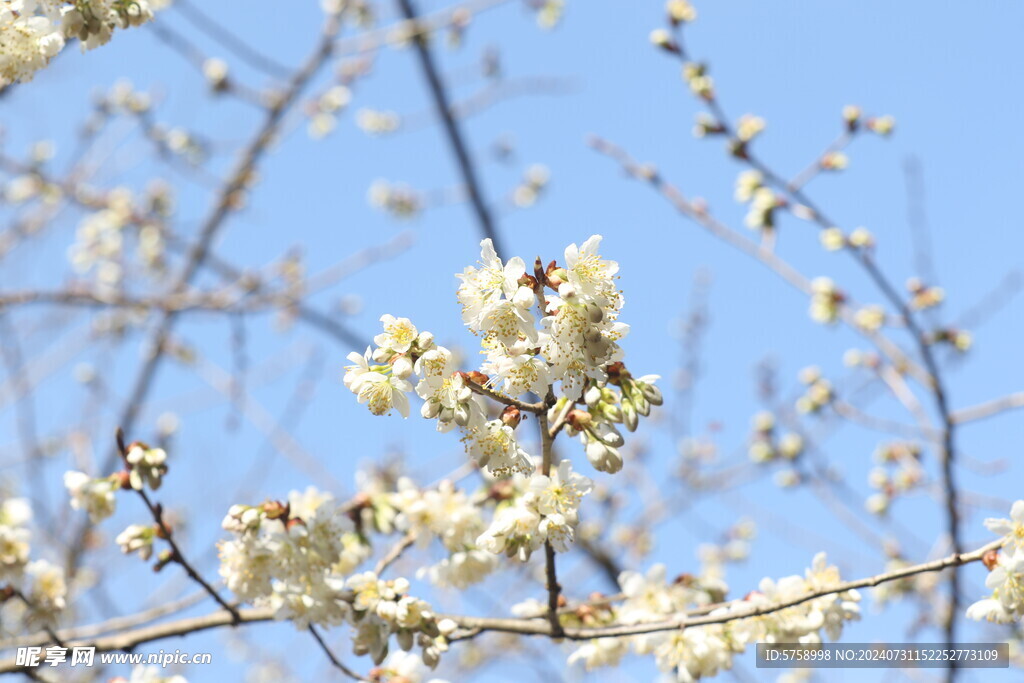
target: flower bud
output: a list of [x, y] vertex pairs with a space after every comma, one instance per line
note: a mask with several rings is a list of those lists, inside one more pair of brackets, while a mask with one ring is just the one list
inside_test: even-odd
[[636, 409], [629, 399], [623, 398], [621, 405], [623, 422], [629, 431], [632, 432], [636, 430], [638, 423], [638, 418]]
[[421, 408], [421, 416], [426, 419], [432, 419], [437, 417], [440, 412], [442, 407], [439, 401], [432, 398], [425, 400]]
[[506, 406], [501, 415], [501, 421], [506, 425], [514, 429], [518, 426], [522, 418], [520, 410], [514, 406]]
[[422, 352], [430, 350], [434, 348], [434, 335], [428, 331], [424, 331], [419, 333], [415, 342], [416, 347]]
[[566, 423], [574, 429], [578, 431], [583, 431], [589, 427], [592, 423], [592, 417], [589, 412], [577, 409], [573, 409], [566, 415]]
[[589, 406], [593, 406], [601, 402], [603, 394], [600, 388], [595, 385], [588, 388], [584, 394], [584, 401]]
[[464, 376], [471, 381], [481, 386], [485, 386], [489, 380], [489, 377], [485, 374], [481, 372], [477, 371], [470, 371], [465, 373], [464, 372]]
[[652, 405], [659, 406], [663, 405], [663, 396], [661, 391], [656, 385], [645, 383], [641, 385], [641, 389], [644, 396]]
[[600, 324], [604, 318], [604, 313], [601, 307], [593, 302], [588, 303], [586, 308], [589, 321], [593, 324]]
[[281, 501], [266, 501], [262, 507], [268, 519], [277, 519], [288, 516], [289, 510], [289, 506]]
[[609, 403], [603, 403], [600, 408], [600, 412], [604, 419], [611, 422], [620, 423], [623, 421], [622, 411], [617, 404]]
[[985, 567], [991, 572], [998, 565], [999, 555], [998, 551], [994, 549], [989, 549], [982, 557], [982, 561]]
[[470, 420], [470, 413], [467, 404], [463, 403], [459, 403], [455, 408], [453, 418], [456, 424], [462, 427], [467, 426]]
[[607, 424], [601, 424], [597, 430], [597, 434], [604, 443], [610, 446], [617, 448], [623, 446], [624, 440], [620, 432], [615, 428]]
[[650, 402], [644, 397], [643, 392], [633, 392], [631, 399], [635, 406], [637, 413], [645, 417], [649, 415], [650, 411]]
[[601, 442], [595, 440], [588, 443], [586, 447], [586, 454], [589, 461], [597, 470], [611, 474], [616, 473], [622, 469], [623, 464], [623, 460], [620, 454], [616, 449]]
[[407, 379], [413, 372], [413, 363], [409, 356], [405, 355], [399, 355], [394, 358], [392, 362], [392, 372], [393, 376], [399, 379]]

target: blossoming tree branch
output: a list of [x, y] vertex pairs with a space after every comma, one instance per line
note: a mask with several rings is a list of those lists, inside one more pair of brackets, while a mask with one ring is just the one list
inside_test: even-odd
[[[34, 144], [26, 159], [2, 147], [3, 196], [11, 223], [0, 235], [0, 259], [59, 227], [64, 212], [80, 215], [71, 243], [60, 250], [76, 277], [55, 288], [0, 286], [1, 410], [12, 406], [24, 478], [0, 488], [0, 672], [63, 681], [58, 652], [90, 647], [101, 653], [171, 649], [205, 632], [227, 633], [244, 658], [260, 655], [263, 624], [285, 621], [339, 677], [383, 683], [465, 680], [498, 648], [547, 676], [546, 657], [591, 675], [639, 660], [684, 683], [741, 670], [757, 643], [814, 645], [842, 639], [849, 622], [880, 618], [863, 610], [865, 590], [882, 606], [902, 597], [919, 602], [920, 620], [954, 646], [965, 618], [1018, 643], [1024, 608], [1024, 499], [1012, 502], [966, 491], [956, 477], [967, 456], [957, 444], [960, 426], [1024, 407], [1020, 392], [963, 408], [954, 407], [946, 370], [973, 347], [970, 331], [937, 317], [946, 292], [920, 276], [899, 287], [875, 259], [880, 240], [866, 228], [843, 228], [807, 189], [817, 177], [845, 170], [854, 141], [893, 134], [895, 119], [843, 108], [836, 139], [794, 177], [779, 172], [757, 150], [765, 119], [727, 114], [709, 65], [693, 55], [685, 34], [698, 12], [687, 0], [669, 0], [649, 45], [677, 71], [700, 107], [694, 136], [723, 142], [727, 156], [741, 166], [732, 194], [745, 213], [741, 230], [615, 142], [594, 135], [588, 145], [667, 202], [685, 220], [749, 257], [805, 297], [813, 323], [848, 328], [870, 348], [848, 350], [843, 363], [869, 377], [860, 388], [811, 366], [800, 372], [798, 396], [784, 401], [762, 385], [775, 404], [754, 415], [740, 463], [719, 468], [714, 445], [683, 438], [677, 473], [647, 456], [648, 440], [678, 416], [658, 373], [674, 373], [668, 354], [626, 356], [626, 301], [655, 296], [623, 287], [630, 274], [610, 257], [628, 245], [610, 229], [549, 254], [514, 256], [481, 180], [482, 160], [467, 141], [462, 121], [506, 98], [563, 91], [552, 79], [505, 80], [495, 54], [483, 56], [484, 88], [462, 101], [436, 59], [436, 36], [458, 49], [479, 15], [503, 0], [468, 0], [423, 16], [409, 0], [395, 3], [396, 22], [380, 24], [377, 4], [359, 0], [323, 0], [323, 24], [302, 65], [290, 68], [250, 45], [185, 0], [6, 0], [0, 10], [0, 96], [34, 87], [72, 41], [86, 52], [144, 29], [197, 70], [208, 95], [257, 111], [258, 122], [225, 170], [216, 164], [219, 142], [162, 121], [155, 98], [123, 81], [97, 96], [70, 167], [61, 173], [49, 143]], [[436, 119], [459, 176], [458, 187], [426, 190], [378, 179], [367, 188], [368, 203], [394, 220], [410, 220], [452, 203], [465, 205], [479, 235], [479, 260], [459, 272], [442, 294], [473, 340], [472, 352], [422, 328], [447, 329], [449, 321], [381, 315], [370, 345], [339, 306], [325, 310], [315, 296], [412, 248], [404, 233], [310, 274], [296, 249], [260, 269], [236, 264], [218, 251], [218, 237], [246, 211], [267, 158], [303, 122], [309, 138], [322, 143], [339, 126], [381, 51], [410, 47], [433, 106], [426, 116], [363, 107], [351, 118], [368, 137], [394, 136]], [[647, 562], [658, 527], [703, 495], [729, 495], [739, 483], [773, 472], [778, 488], [810, 488], [845, 526], [875, 544], [886, 559], [871, 573], [844, 577], [824, 552], [785, 553], [793, 573], [748, 584], [727, 581], [726, 567], [747, 560], [756, 523], [740, 519], [715, 543], [698, 547], [699, 568]], [[179, 418], [167, 412], [147, 427], [159, 368], [167, 364], [199, 378], [315, 486], [254, 497], [247, 480], [267, 473], [264, 459], [214, 485], [239, 490], [209, 524], [176, 495], [215, 468], [188, 469], [202, 452], [178, 442]], [[290, 430], [320, 376], [337, 378], [355, 398], [336, 409], [354, 416], [359, 406], [409, 432], [414, 412], [435, 428], [443, 475], [430, 479], [401, 464], [359, 468], [350, 494]], [[37, 432], [48, 402], [34, 399], [47, 366], [76, 352], [32, 347], [23, 322], [32, 309], [92, 312], [86, 346], [107, 351], [140, 334], [142, 359], [126, 391], [112, 389], [104, 372], [84, 363], [74, 372], [90, 393], [83, 423], [95, 428], [99, 412], [125, 394], [113, 429], [88, 438], [83, 427], [45, 439]], [[280, 419], [261, 405], [251, 372], [246, 320], [269, 312], [283, 329], [299, 324], [333, 343], [326, 372], [311, 360]], [[162, 179], [143, 190], [103, 186], [104, 133], [120, 122], [133, 125], [159, 168], [209, 191], [209, 208], [197, 223], [176, 215], [177, 187]], [[864, 499], [832, 472], [822, 450], [828, 418], [883, 433]], [[881, 303], [863, 303], [834, 276], [804, 272], [785, 257], [790, 224], [811, 229], [814, 246], [847, 256]], [[901, 547], [875, 529], [920, 542], [891, 512], [904, 499], [928, 491], [935, 498], [944, 534], [927, 550]], [[139, 592], [93, 559], [107, 546], [167, 579], [144, 576], [154, 598], [120, 610], [125, 593]], [[229, 323], [233, 368], [224, 370], [202, 343], [192, 343], [180, 320], [201, 315]], [[531, 163], [508, 193], [505, 209], [527, 211], [549, 190], [550, 170]], [[263, 90], [161, 19], [177, 11], [234, 61], [272, 81]], [[695, 375], [705, 319], [698, 299], [684, 335], [685, 376]], [[181, 683], [198, 668], [177, 673], [139, 664], [127, 672], [132, 683]], [[523, 2], [544, 30], [561, 23], [563, 0]], [[971, 496], [1009, 512], [968, 528], [963, 512]], [[879, 417], [858, 389], [865, 386], [889, 397], [907, 416]], [[54, 452], [71, 453], [74, 466], [49, 479]], [[579, 568], [608, 584], [602, 592], [580, 589]], [[661, 494], [670, 477], [686, 485], [678, 497]], [[283, 680], [284, 673], [267, 665], [257, 680]], [[801, 529], [816, 540], [817, 520], [803, 519]], [[620, 500], [639, 498], [632, 520]], [[496, 157], [515, 156], [504, 139]], [[45, 664], [24, 657], [34, 647]]]

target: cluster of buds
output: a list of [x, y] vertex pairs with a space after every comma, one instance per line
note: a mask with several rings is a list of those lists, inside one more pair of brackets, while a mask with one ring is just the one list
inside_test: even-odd
[[725, 126], [713, 116], [705, 112], [701, 112], [696, 115], [696, 121], [693, 130], [693, 135], [698, 138], [702, 138], [708, 136], [725, 134], [726, 130]]
[[136, 551], [143, 561], [149, 561], [153, 551], [153, 542], [158, 536], [162, 536], [162, 532], [159, 526], [132, 524], [127, 527], [116, 537], [115, 541], [120, 547], [123, 554], [130, 554]]
[[682, 73], [683, 79], [689, 87], [692, 93], [705, 100], [709, 101], [714, 99], [714, 83], [712, 77], [708, 74], [706, 64], [695, 62], [688, 62], [683, 66]]
[[117, 473], [104, 478], [95, 479], [80, 471], [67, 471], [64, 476], [64, 484], [71, 496], [70, 504], [73, 509], [86, 511], [89, 515], [91, 522], [95, 524], [114, 514], [116, 507], [115, 491], [120, 488], [129, 487], [127, 473]]
[[745, 144], [750, 142], [766, 128], [766, 122], [762, 117], [751, 114], [744, 114], [738, 121], [736, 125], [736, 136], [740, 143]]
[[868, 130], [879, 135], [886, 136], [890, 134], [894, 128], [895, 124], [895, 120], [892, 116], [886, 115], [878, 117], [869, 117], [865, 119], [861, 108], [854, 105], [846, 105], [842, 111], [842, 116], [844, 124], [847, 130], [852, 133], [858, 131], [862, 125]]
[[665, 28], [654, 29], [650, 34], [650, 43], [673, 54], [682, 54], [682, 50], [673, 36], [678, 30], [681, 25], [695, 21], [697, 17], [696, 9], [686, 0], [667, 0], [666, 5], [666, 16], [670, 30]]
[[424, 206], [424, 202], [420, 193], [408, 186], [401, 184], [394, 184], [384, 180], [378, 180], [373, 182], [368, 192], [368, 198], [371, 205], [397, 218], [411, 218], [420, 214]]
[[359, 128], [366, 133], [371, 135], [378, 136], [388, 134], [396, 131], [400, 127], [402, 122], [401, 118], [397, 113], [389, 111], [380, 111], [366, 108], [362, 108], [356, 114], [356, 123]]
[[886, 316], [884, 308], [878, 305], [870, 305], [858, 309], [854, 315], [854, 322], [857, 327], [868, 332], [876, 332], [886, 323]]
[[832, 279], [827, 277], [818, 277], [811, 281], [811, 301], [809, 311], [810, 317], [817, 322], [825, 324], [833, 323], [838, 319], [840, 309], [846, 298], [844, 293], [837, 287]]
[[819, 235], [822, 246], [829, 251], [837, 251], [844, 248], [867, 249], [874, 247], [875, 243], [873, 235], [865, 228], [861, 227], [856, 228], [847, 235], [839, 227], [829, 227], [821, 231]]
[[140, 491], [147, 486], [154, 491], [160, 488], [163, 477], [168, 471], [166, 452], [160, 448], [154, 448], [142, 442], [133, 442], [122, 455], [128, 468], [128, 484], [130, 488]]
[[439, 663], [441, 654], [448, 649], [447, 637], [458, 627], [451, 619], [436, 620], [429, 604], [408, 594], [409, 583], [404, 577], [388, 581], [380, 579], [373, 571], [351, 576], [345, 583], [346, 589], [351, 592], [351, 609], [348, 618], [353, 630], [353, 650], [356, 655], [370, 654], [375, 664], [381, 664], [388, 655], [390, 635], [394, 635], [401, 649], [408, 652], [416, 645], [420, 646], [423, 663], [432, 669]]
[[352, 99], [352, 90], [344, 84], [336, 84], [326, 90], [317, 98], [309, 103], [306, 108], [306, 112], [310, 119], [308, 129], [310, 136], [316, 139], [323, 138], [333, 131], [337, 124], [338, 117], [348, 106]]
[[202, 72], [210, 89], [215, 93], [223, 93], [229, 90], [231, 86], [229, 78], [229, 66], [224, 60], [217, 58], [207, 58], [202, 65]]
[[687, 23], [693, 23], [697, 18], [697, 12], [693, 5], [686, 0], [668, 0], [666, 3], [666, 11], [670, 24], [674, 27]]
[[538, 199], [550, 182], [550, 170], [542, 164], [534, 164], [529, 167], [524, 174], [522, 182], [513, 190], [513, 203], [520, 208], [527, 208], [535, 204]]
[[849, 164], [849, 158], [845, 153], [838, 151], [831, 151], [824, 154], [819, 160], [819, 165], [822, 170], [831, 171], [838, 171], [846, 169]]
[[[344, 382], [378, 416], [396, 406], [404, 417], [409, 413], [405, 393], [413, 389], [406, 379], [414, 372], [420, 379], [414, 390], [424, 401], [420, 415], [438, 421], [438, 432], [460, 427], [468, 454], [495, 476], [532, 472], [535, 466], [517, 440], [515, 431], [523, 418], [516, 398], [528, 393], [543, 397], [551, 424], [568, 424], [570, 433], [581, 435], [589, 458], [600, 471], [617, 472], [622, 468], [621, 435], [612, 424], [624, 423], [629, 431], [663, 399], [654, 375], [634, 377], [621, 362], [624, 353], [618, 342], [628, 333], [629, 326], [617, 320], [625, 299], [617, 286], [618, 263], [603, 259], [598, 251], [602, 237], [594, 235], [580, 245], [566, 246], [563, 262], [535, 260], [533, 273], [528, 275], [523, 258], [499, 259], [490, 239], [481, 242], [481, 261], [456, 276], [462, 281], [457, 292], [465, 325], [479, 337], [487, 359], [478, 371], [458, 371], [451, 350], [434, 344], [432, 335], [419, 332], [407, 318], [381, 317], [386, 332], [374, 339], [379, 348], [348, 356], [356, 363], [347, 369]], [[488, 398], [504, 405], [498, 418], [488, 419]], [[589, 410], [576, 407], [584, 402]]]
[[928, 286], [920, 279], [916, 277], [908, 278], [906, 285], [907, 290], [911, 295], [910, 305], [917, 310], [922, 310], [931, 308], [939, 305], [945, 300], [945, 293], [942, 287], [938, 287]]
[[887, 136], [891, 134], [895, 126], [895, 119], [890, 115], [883, 115], [885, 116], [868, 118], [865, 124], [868, 130], [882, 136]]
[[[740, 173], [737, 178], [734, 195], [737, 201], [750, 204], [748, 212], [745, 218], [745, 224], [749, 229], [769, 231], [775, 227], [775, 211], [785, 205], [785, 200], [764, 184], [764, 176], [757, 170], [747, 170]], [[741, 145], [740, 152], [744, 149]]]
[[863, 367], [869, 369], [877, 370], [881, 365], [881, 359], [878, 353], [874, 351], [865, 351], [858, 349], [848, 349], [843, 356], [843, 363], [848, 367]]
[[752, 441], [748, 452], [751, 460], [756, 463], [767, 463], [780, 458], [790, 461], [794, 460], [802, 454], [804, 447], [803, 439], [798, 433], [788, 432], [778, 436], [774, 416], [768, 412], [759, 412], [752, 420]]
[[608, 370], [608, 379], [609, 383], [620, 387], [622, 393], [620, 403], [623, 423], [631, 433], [636, 430], [639, 416], [649, 416], [651, 405], [658, 406], [662, 405], [663, 399], [661, 390], [653, 384], [660, 377], [656, 375], [646, 375], [635, 379], [620, 361], [609, 365]]
[[956, 350], [962, 353], [967, 352], [970, 348], [973, 342], [973, 338], [970, 332], [951, 327], [935, 330], [927, 335], [927, 341], [932, 344], [941, 343], [949, 344]]
[[146, 0], [75, 0], [70, 8], [62, 13], [62, 26], [67, 37], [78, 37], [84, 51], [108, 43], [114, 30], [118, 28], [124, 29], [134, 26], [138, 26], [153, 19], [153, 12]]
[[918, 487], [923, 481], [924, 473], [920, 463], [921, 449], [919, 445], [911, 442], [893, 442], [880, 445], [875, 452], [874, 457], [879, 466], [872, 469], [869, 475], [869, 485], [878, 491], [867, 498], [865, 506], [872, 514], [881, 515], [887, 512], [896, 496], [906, 493]]
[[799, 374], [799, 381], [807, 387], [803, 396], [799, 397], [796, 402], [796, 407], [799, 412], [806, 414], [815, 414], [819, 412], [825, 407], [831, 404], [834, 398], [833, 388], [831, 382], [822, 376], [820, 369], [816, 367], [809, 367], [803, 369]]
[[725, 530], [719, 542], [702, 544], [698, 547], [697, 555], [702, 567], [701, 576], [712, 578], [721, 581], [725, 576], [725, 568], [727, 564], [744, 562], [750, 557], [751, 549], [751, 542], [756, 536], [757, 530], [755, 522], [749, 518], [742, 518]]

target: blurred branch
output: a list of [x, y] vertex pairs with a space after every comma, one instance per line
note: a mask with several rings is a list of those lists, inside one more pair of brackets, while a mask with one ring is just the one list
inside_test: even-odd
[[[425, 34], [416, 34], [412, 39], [424, 77], [428, 84], [437, 114], [442, 121], [448, 142], [456, 158], [459, 170], [468, 193], [480, 230], [484, 237], [491, 240], [496, 253], [500, 256], [504, 253], [491, 213], [485, 201], [476, 169], [467, 148], [454, 111], [430, 51]], [[396, 0], [404, 16], [413, 26], [419, 20], [411, 0]]]

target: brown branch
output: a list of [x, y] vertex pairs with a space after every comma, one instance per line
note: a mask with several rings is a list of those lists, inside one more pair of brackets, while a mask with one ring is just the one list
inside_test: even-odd
[[360, 675], [345, 665], [332, 651], [316, 628], [311, 624], [308, 629], [333, 666], [338, 669], [348, 677], [358, 681], [369, 681], [369, 679]]
[[541, 415], [545, 413], [547, 409], [543, 402], [533, 403], [524, 402], [482, 385], [466, 377], [464, 380], [467, 386], [473, 391], [505, 405], [517, 407], [519, 410]]
[[[464, 632], [451, 635], [449, 641], [457, 641], [488, 631], [583, 640], [606, 637], [621, 637], [726, 623], [742, 619], [766, 615], [799, 605], [810, 600], [847, 591], [872, 587], [924, 573], [930, 573], [979, 561], [990, 551], [1000, 548], [1005, 540], [999, 539], [968, 553], [958, 554], [857, 580], [839, 583], [789, 600], [723, 614], [703, 614], [705, 607], [660, 621], [635, 624], [623, 624], [594, 628], [555, 628], [546, 620], [534, 618], [494, 618], [439, 614], [438, 619], [451, 618]], [[94, 647], [100, 652], [128, 650], [145, 643], [232, 625], [231, 615], [222, 610], [206, 615], [148, 626], [115, 635], [67, 642], [68, 647]], [[239, 609], [239, 625], [274, 620], [274, 610], [270, 608]], [[24, 670], [13, 658], [0, 661], [0, 673]], [[740, 600], [718, 606], [723, 607], [744, 603]]]
[[[153, 503], [144, 488], [140, 488], [135, 490], [144, 503], [158, 527], [160, 532], [159, 536], [170, 545], [171, 553], [170, 560], [180, 565], [185, 571], [189, 578], [195, 582], [232, 616], [234, 623], [238, 623], [239, 615], [237, 607], [228, 603], [220, 595], [198, 572], [185, 557], [174, 538], [173, 531], [163, 518], [163, 506], [158, 503]], [[125, 443], [123, 431], [119, 428], [116, 439], [119, 452], [126, 465], [130, 468], [127, 458], [128, 454], [128, 448]]]
[[406, 549], [407, 549], [416, 541], [416, 535], [412, 533], [408, 533], [399, 540], [378, 562], [373, 572], [378, 576], [384, 573], [389, 566], [399, 559]]
[[[548, 594], [547, 613], [552, 634], [558, 636], [563, 630], [558, 614], [561, 589], [557, 579], [555, 551], [549, 539], [544, 541], [546, 589]], [[538, 412], [538, 422], [542, 445], [542, 474], [549, 477], [552, 465], [554, 436], [548, 422], [547, 409]], [[549, 387], [546, 403], [553, 403], [554, 397], [552, 391]]]

